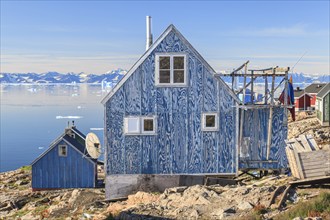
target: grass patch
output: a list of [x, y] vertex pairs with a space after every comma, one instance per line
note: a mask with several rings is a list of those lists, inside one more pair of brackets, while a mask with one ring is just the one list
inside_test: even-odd
[[16, 212], [15, 213], [12, 217], [21, 217], [25, 215], [30, 211], [27, 210], [20, 210]]
[[22, 166], [20, 169], [20, 170], [25, 171], [31, 171], [32, 169], [32, 167], [30, 166]]
[[322, 217], [326, 219], [330, 218], [330, 193], [326, 192], [323, 192], [317, 197], [309, 201], [305, 202], [301, 202], [287, 211], [281, 214], [280, 214], [274, 218], [275, 220], [286, 219], [292, 219], [296, 217], [303, 217], [301, 218], [310, 217]]

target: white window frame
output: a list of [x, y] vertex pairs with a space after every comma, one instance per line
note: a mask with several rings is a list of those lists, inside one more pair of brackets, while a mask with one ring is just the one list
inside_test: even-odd
[[[187, 71], [187, 55], [184, 53], [163, 53], [165, 54], [160, 53], [155, 55], [155, 85], [159, 87], [186, 87], [188, 82]], [[159, 57], [170, 57], [170, 83], [160, 83], [159, 80], [159, 70], [160, 72], [159, 65]], [[174, 83], [174, 57], [184, 57], [184, 82], [182, 83]]]
[[[202, 113], [202, 131], [218, 131], [219, 129], [219, 114], [216, 112], [208, 112], [206, 113]], [[206, 127], [206, 116], [215, 116], [215, 127]]]
[[[67, 157], [68, 153], [68, 149], [67, 145], [63, 144], [62, 145], [58, 145], [58, 155], [61, 157]], [[62, 153], [62, 147], [65, 147], [66, 151], [65, 149], [66, 154], [64, 156]]]
[[[140, 134], [141, 129], [140, 124], [140, 118], [136, 116], [131, 116], [127, 117], [124, 117], [124, 133], [127, 135], [133, 135]], [[128, 128], [128, 121], [131, 120], [135, 120], [133, 119], [137, 120], [138, 125], [137, 126], [137, 130], [133, 131], [129, 131]]]
[[[145, 116], [147, 117], [141, 117], [141, 134], [148, 135], [152, 135], [156, 134], [156, 125], [157, 125], [156, 121], [156, 117], [151, 117]], [[144, 120], [146, 119], [152, 119], [153, 121], [153, 131], [144, 131]]]

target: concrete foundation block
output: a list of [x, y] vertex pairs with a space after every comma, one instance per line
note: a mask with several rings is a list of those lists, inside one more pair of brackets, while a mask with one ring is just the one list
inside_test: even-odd
[[105, 190], [106, 188], [106, 200], [116, 200], [124, 198], [139, 191], [150, 192], [163, 192], [167, 188], [182, 186], [200, 185], [204, 184], [204, 176], [200, 175], [164, 175], [156, 174], [158, 175], [148, 174], [120, 174], [116, 175], [110, 175], [106, 177]]

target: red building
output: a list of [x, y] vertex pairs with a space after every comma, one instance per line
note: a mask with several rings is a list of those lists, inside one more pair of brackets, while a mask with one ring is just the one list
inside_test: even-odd
[[294, 89], [295, 110], [298, 111], [302, 111], [309, 110], [311, 106], [311, 103], [312, 97], [307, 93], [303, 90], [298, 87], [297, 88], [295, 91]]
[[313, 83], [311, 84], [304, 89], [305, 93], [309, 94], [311, 98], [311, 106], [314, 110], [315, 109], [316, 97], [316, 96], [320, 91], [326, 84], [327, 83]]

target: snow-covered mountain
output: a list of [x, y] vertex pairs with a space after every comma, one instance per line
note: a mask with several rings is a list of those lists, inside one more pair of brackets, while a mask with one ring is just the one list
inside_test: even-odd
[[55, 72], [48, 72], [39, 74], [35, 73], [0, 73], [0, 83], [20, 83], [24, 84], [31, 83], [87, 83], [100, 84], [103, 82], [116, 83], [125, 75], [127, 71], [119, 68], [119, 69], [106, 72], [105, 74], [98, 75], [94, 74], [76, 73], [66, 73], [66, 74]]
[[[56, 72], [49, 72], [40, 74], [34, 73], [0, 73], [0, 83], [63, 83], [85, 83], [102, 84], [106, 85], [107, 84], [113, 85], [117, 83], [128, 71], [118, 68], [120, 69], [109, 71], [100, 75], [93, 74], [77, 73], [68, 73], [64, 74]], [[315, 76], [302, 73], [293, 73], [288, 75], [292, 77], [294, 84], [309, 84], [315, 82], [330, 82], [330, 75], [323, 75]], [[231, 83], [231, 77], [222, 77], [227, 83]], [[256, 80], [256, 84], [257, 82], [263, 83], [264, 79], [261, 78]], [[239, 82], [242, 83], [243, 81], [243, 77], [240, 77]], [[281, 80], [280, 78], [276, 80]]]
[[[303, 84], [320, 83], [325, 83], [330, 82], [330, 76], [328, 75], [320, 75], [314, 76], [316, 75], [310, 75], [302, 73], [289, 73], [289, 79], [292, 75], [292, 80], [293, 84]], [[253, 82], [258, 83], [264, 83], [264, 79], [261, 77], [259, 77]], [[232, 81], [231, 77], [222, 77], [226, 83], [231, 83]], [[276, 83], [279, 83], [282, 79], [282, 77], [277, 77], [276, 79]], [[239, 83], [243, 83], [244, 80], [243, 77], [239, 77]], [[248, 79], [249, 82], [250, 78], [250, 76]]]

